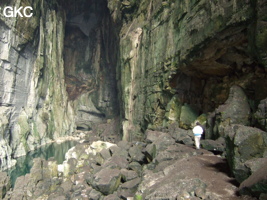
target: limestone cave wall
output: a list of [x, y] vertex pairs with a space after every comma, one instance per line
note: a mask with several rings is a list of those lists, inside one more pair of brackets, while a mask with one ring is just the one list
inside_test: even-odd
[[7, 18], [1, 14], [0, 23], [0, 27], [1, 37], [0, 41], [1, 57], [0, 79], [1, 87], [0, 97], [1, 123], [0, 140], [1, 168], [13, 166], [14, 158], [23, 155], [41, 145], [48, 143], [54, 139], [71, 133], [74, 129], [74, 110], [71, 102], [68, 101], [67, 95], [65, 87], [63, 54], [66, 14], [61, 10], [56, 10], [54, 5], [50, 2], [42, 1], [23, 1], [5, 1], [0, 3], [2, 9], [6, 6], [18, 7], [23, 6], [32, 6], [34, 13], [33, 17], [28, 18], [16, 17]]
[[260, 102], [265, 99], [267, 95], [266, 82], [266, 29], [266, 1], [222, 1], [200, 0], [189, 1], [159, 0], [114, 1], [109, 0], [108, 5], [114, 22], [120, 22], [122, 26], [120, 33], [120, 58], [117, 68], [120, 85], [122, 107], [122, 122], [124, 138], [128, 140], [142, 139], [142, 132], [148, 128], [153, 129], [160, 129], [177, 122], [180, 127], [187, 129], [191, 127], [191, 123], [200, 116], [199, 120], [208, 118], [210, 123], [207, 128], [207, 138], [217, 138], [218, 130], [214, 123], [218, 118], [216, 111], [217, 107], [226, 102], [231, 86], [239, 85], [244, 91], [249, 103], [249, 108], [252, 112], [248, 114], [249, 121], [248, 125], [255, 126], [262, 124], [261, 128], [266, 129], [266, 117], [260, 116], [262, 122], [258, 123], [259, 118], [254, 116]]
[[[31, 150], [62, 137], [72, 135], [76, 129], [85, 130], [91, 130], [93, 123], [100, 123], [119, 115], [119, 110], [117, 94], [116, 65], [118, 41], [114, 33], [111, 19], [107, 7], [107, 1], [69, 1], [21, 0], [19, 1], [1, 1], [0, 30], [0, 82], [1, 86], [0, 97], [0, 165], [2, 169], [12, 166], [16, 157], [24, 155]], [[19, 16], [10, 18], [3, 15], [3, 10], [6, 6], [17, 7], [31, 6], [33, 10], [33, 16], [28, 18]]]

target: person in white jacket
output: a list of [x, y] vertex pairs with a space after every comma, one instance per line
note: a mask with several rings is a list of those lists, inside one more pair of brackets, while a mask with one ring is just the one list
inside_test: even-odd
[[193, 131], [194, 135], [194, 137], [196, 149], [200, 149], [200, 140], [202, 135], [204, 131], [202, 127], [201, 127], [199, 122], [197, 122], [195, 127], [194, 127], [192, 131]]

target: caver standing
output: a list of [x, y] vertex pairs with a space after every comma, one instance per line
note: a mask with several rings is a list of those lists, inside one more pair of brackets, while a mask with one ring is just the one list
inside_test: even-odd
[[196, 149], [200, 149], [200, 140], [202, 135], [204, 131], [202, 127], [201, 127], [199, 122], [196, 122], [196, 125], [193, 129], [195, 143]]

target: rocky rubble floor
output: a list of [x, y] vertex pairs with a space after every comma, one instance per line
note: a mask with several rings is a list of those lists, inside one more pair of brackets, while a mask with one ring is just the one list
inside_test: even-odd
[[[3, 199], [19, 200], [32, 199], [42, 200], [46, 199], [51, 200], [63, 200], [67, 199], [72, 200], [114, 200], [125, 199], [129, 200], [134, 199], [139, 200], [143, 199], [160, 200], [201, 199], [214, 200], [225, 199], [223, 200], [253, 199], [252, 197], [244, 196], [238, 196], [238, 186], [234, 178], [230, 177], [228, 167], [224, 158], [204, 149], [196, 150], [193, 146], [181, 144], [176, 142], [175, 138], [167, 133], [156, 131], [146, 131], [146, 142], [130, 142], [120, 141], [116, 144], [107, 142], [100, 141], [98, 137], [92, 137], [70, 149], [66, 155], [66, 159], [62, 165], [58, 165], [53, 159], [47, 161], [39, 158], [34, 160], [34, 165], [30, 173], [18, 178], [14, 188], [6, 192], [2, 192]], [[1, 181], [2, 187], [7, 184]]]

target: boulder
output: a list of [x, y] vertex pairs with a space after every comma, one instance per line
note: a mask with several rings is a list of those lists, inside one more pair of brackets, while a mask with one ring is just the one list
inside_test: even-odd
[[152, 143], [153, 144], [148, 144], [144, 150], [143, 151], [144, 155], [145, 153], [146, 159], [149, 163], [150, 162], [155, 158], [156, 154], [156, 145]]
[[158, 151], [159, 151], [169, 148], [167, 147], [175, 143], [175, 141], [170, 134], [162, 132], [156, 131], [152, 131], [150, 130], [146, 132], [147, 139], [146, 137], [146, 139], [148, 143], [152, 143], [155, 144], [157, 152]]
[[235, 85], [230, 88], [230, 90], [228, 98], [224, 104], [219, 106], [216, 110], [216, 120], [219, 120], [220, 122], [218, 126], [218, 130], [220, 135], [224, 135], [224, 127], [230, 124], [236, 124], [249, 125], [250, 112], [250, 108], [247, 97], [243, 90], [240, 86]]
[[141, 178], [137, 177], [139, 178], [136, 178], [132, 180], [126, 182], [121, 185], [121, 188], [124, 189], [136, 190], [141, 181]]
[[132, 180], [138, 177], [138, 175], [135, 171], [126, 169], [121, 169], [122, 180], [125, 182]]
[[140, 163], [143, 163], [145, 159], [145, 156], [142, 152], [142, 150], [140, 146], [135, 145], [129, 149], [129, 154], [132, 160]]
[[208, 139], [204, 140], [201, 140], [201, 145], [204, 149], [214, 152], [218, 152], [223, 153], [225, 150], [225, 142], [224, 138], [220, 137], [222, 138], [220, 138], [216, 140], [212, 140]]
[[130, 149], [131, 145], [129, 142], [125, 141], [119, 141], [117, 144], [117, 146], [123, 149], [128, 151]]
[[64, 193], [67, 194], [67, 192], [71, 191], [73, 187], [74, 184], [73, 183], [70, 179], [68, 179], [61, 184], [61, 188], [62, 188]]
[[189, 130], [183, 129], [179, 127], [179, 123], [178, 122], [176, 123], [177, 122], [170, 124], [167, 128], [163, 130], [165, 132], [170, 134], [174, 139], [177, 143], [185, 144], [190, 146], [194, 144], [193, 135], [192, 131], [190, 128]]
[[176, 144], [174, 145], [170, 145], [166, 150], [160, 151], [157, 154], [155, 158], [156, 163], [160, 163], [158, 164], [160, 165], [164, 163], [164, 161], [175, 160], [192, 156], [194, 151], [195, 150], [190, 147], [187, 147], [181, 144]]
[[71, 158], [73, 158], [78, 159], [84, 152], [85, 145], [83, 144], [77, 144], [77, 145], [71, 148], [67, 151], [65, 155], [65, 159], [67, 160]]
[[260, 162], [261, 164], [259, 168], [254, 172], [245, 180], [240, 184], [239, 188], [239, 192], [242, 194], [247, 194], [255, 196], [257, 196], [257, 194], [265, 193], [266, 195], [267, 191], [267, 167], [266, 169], [267, 161], [267, 157], [266, 159], [265, 157], [264, 162]]
[[227, 158], [232, 172], [239, 183], [245, 180], [249, 175], [249, 169], [245, 166], [245, 162], [252, 159], [257, 158], [261, 158], [265, 155], [267, 150], [267, 133], [259, 129], [245, 126], [243, 125], [232, 125], [225, 127], [226, 148]]
[[90, 191], [88, 195], [89, 199], [90, 200], [102, 199], [101, 198], [102, 194], [98, 191], [94, 189]]
[[139, 176], [141, 176], [142, 170], [142, 165], [140, 163], [136, 162], [132, 162], [130, 163], [128, 168], [131, 170], [135, 171], [138, 175]]
[[112, 146], [111, 148], [110, 146], [110, 151], [113, 157], [115, 155], [119, 156], [128, 157], [128, 150], [126, 150], [120, 147], [116, 146]]
[[121, 198], [124, 199], [128, 199], [135, 196], [135, 194], [137, 190], [139, 183], [140, 185], [141, 179], [142, 178], [136, 178], [134, 179], [124, 183], [120, 186], [119, 191], [118, 193]]
[[89, 147], [89, 148], [85, 150], [88, 154], [91, 153], [94, 155], [96, 155], [97, 152], [100, 152], [104, 149], [108, 149], [113, 146], [117, 146], [118, 145], [109, 142], [99, 141], [95, 141], [97, 142], [93, 142]]
[[119, 169], [116, 169], [104, 168], [98, 172], [94, 175], [93, 181], [91, 183], [94, 188], [102, 193], [106, 195], [112, 194], [115, 190], [116, 191], [120, 184], [121, 180], [121, 174]]
[[205, 130], [205, 138], [208, 139], [216, 139], [220, 137], [223, 137], [225, 133], [225, 127], [231, 124], [237, 124], [246, 125], [246, 126], [250, 125], [251, 110], [250, 106], [248, 102], [248, 99], [245, 93], [241, 87], [237, 85], [233, 85], [230, 89], [228, 97], [224, 104], [220, 105], [215, 111], [208, 114], [207, 117], [207, 122]]
[[67, 161], [67, 162], [69, 166], [69, 174], [74, 174], [75, 173], [77, 169], [76, 170], [76, 166], [78, 162], [75, 158], [72, 158]]
[[146, 137], [146, 142], [148, 143], [152, 143], [156, 141], [157, 139], [158, 141], [158, 138], [163, 136], [167, 133], [157, 131], [149, 130], [148, 129], [145, 133]]
[[121, 169], [126, 168], [128, 167], [128, 163], [127, 158], [126, 158], [122, 156], [115, 155], [113, 156], [106, 161], [103, 165], [104, 168], [111, 168], [115, 169], [113, 168]]
[[256, 158], [249, 160], [245, 162], [246, 167], [250, 169], [251, 173], [251, 174], [255, 172], [261, 168], [267, 161], [267, 158], [265, 154], [263, 158]]
[[155, 173], [147, 172], [147, 173], [140, 185], [139, 184], [137, 195], [142, 195], [144, 200], [145, 199], [190, 199], [194, 197], [197, 190], [201, 190], [205, 191], [206, 186], [207, 187], [205, 183], [198, 179], [188, 179], [182, 176], [177, 176], [177, 174], [169, 175], [171, 176], [166, 176], [161, 172]]
[[193, 134], [192, 130], [187, 130], [179, 128], [178, 128], [174, 131], [176, 132], [170, 132], [171, 136], [175, 139], [176, 142], [183, 144], [189, 145], [193, 145], [194, 143], [193, 138]]
[[109, 159], [111, 157], [111, 153], [110, 153], [109, 149], [104, 149], [100, 151], [100, 153], [101, 157], [105, 160]]

